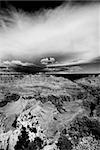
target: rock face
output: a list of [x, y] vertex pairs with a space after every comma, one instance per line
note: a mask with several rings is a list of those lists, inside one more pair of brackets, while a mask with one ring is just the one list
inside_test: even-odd
[[73, 82], [67, 79], [60, 77], [51, 76], [43, 75], [24, 75], [23, 78], [17, 78], [17, 80], [12, 80], [12, 82], [7, 82], [5, 83], [1, 82], [0, 89], [0, 96], [1, 94], [0, 105], [0, 149], [7, 150], [74, 150], [75, 148], [78, 150], [78, 146], [84, 137], [87, 137], [93, 140], [92, 136], [94, 137], [99, 148], [99, 138], [100, 140], [99, 128], [100, 124], [99, 120], [100, 92], [100, 77], [93, 77], [77, 80]]

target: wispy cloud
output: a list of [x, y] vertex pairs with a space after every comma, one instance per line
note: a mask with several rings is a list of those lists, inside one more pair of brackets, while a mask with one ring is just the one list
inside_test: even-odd
[[[55, 9], [46, 10], [42, 12], [40, 12], [33, 14], [28, 14], [24, 12], [20, 11], [21, 12], [13, 11], [12, 11], [11, 15], [9, 18], [0, 16], [0, 52], [0, 59], [3, 61], [10, 59], [11, 60], [19, 60], [23, 62], [24, 61], [36, 63], [42, 58], [51, 56], [57, 59], [56, 61], [60, 63], [81, 63], [90, 62], [91, 60], [96, 58], [100, 56], [100, 10], [99, 12], [100, 5], [93, 4], [92, 6], [92, 4], [87, 6], [85, 5], [84, 7], [80, 6], [76, 7], [77, 6], [63, 6], [63, 5]], [[61, 55], [62, 59], [59, 59]], [[70, 57], [68, 59], [68, 56], [72, 56]]]

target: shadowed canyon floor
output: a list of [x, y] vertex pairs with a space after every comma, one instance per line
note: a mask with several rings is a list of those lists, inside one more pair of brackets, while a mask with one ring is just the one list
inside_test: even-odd
[[1, 75], [0, 78], [0, 150], [86, 150], [84, 149], [91, 150], [100, 150], [100, 76], [93, 76], [93, 75], [72, 81], [66, 78], [60, 77], [56, 77], [52, 75], [47, 75], [43, 74], [39, 75], [12, 75]]

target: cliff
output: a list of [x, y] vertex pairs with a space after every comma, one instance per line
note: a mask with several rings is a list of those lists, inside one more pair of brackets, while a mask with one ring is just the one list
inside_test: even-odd
[[0, 121], [0, 149], [9, 150], [53, 150], [79, 150], [82, 146], [84, 147], [84, 138], [88, 144], [86, 146], [92, 143], [92, 148], [99, 146], [100, 132], [99, 133], [100, 127], [100, 120], [99, 118], [100, 114], [99, 110], [100, 106], [100, 78], [98, 75], [97, 77], [93, 76], [80, 79], [74, 81], [70, 81], [69, 79], [61, 77], [57, 77], [50, 75], [40, 74], [42, 75], [26, 75], [20, 76], [20, 75], [16, 77], [15, 75], [4, 78], [0, 78]]

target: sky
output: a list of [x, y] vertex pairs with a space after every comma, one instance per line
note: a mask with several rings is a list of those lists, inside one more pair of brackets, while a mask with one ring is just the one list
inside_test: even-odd
[[[0, 22], [0, 59], [2, 62], [16, 65], [17, 63], [21, 65], [23, 64], [24, 66], [28, 64], [28, 66], [33, 64], [41, 66], [40, 62], [42, 58], [51, 57], [55, 58], [57, 63], [63, 65], [81, 65], [87, 72], [90, 70], [98, 72], [100, 61], [100, 8], [100, 4], [96, 2], [94, 3], [85, 3], [73, 2], [75, 3], [60, 1], [55, 1], [51, 3], [51, 1], [47, 2], [41, 1], [37, 3], [36, 1], [28, 2], [27, 1], [19, 2], [18, 1], [14, 2], [6, 1], [1, 3], [1, 9]], [[4, 9], [9, 7], [9, 10]]]

